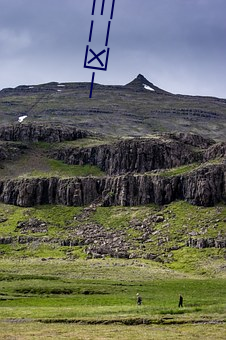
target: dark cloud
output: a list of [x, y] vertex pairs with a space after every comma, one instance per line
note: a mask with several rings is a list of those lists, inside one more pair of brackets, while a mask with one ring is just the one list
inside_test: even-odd
[[[97, 71], [95, 80], [100, 83], [121, 84], [128, 82], [139, 73], [143, 73], [149, 80], [166, 89], [175, 93], [210, 95], [226, 97], [226, 68], [225, 64], [226, 54], [226, 25], [225, 21], [226, 1], [220, 0], [115, 0], [115, 10], [109, 39], [110, 53], [109, 64], [107, 72]], [[85, 49], [88, 39], [91, 18], [91, 12], [93, 0], [0, 0], [0, 62], [1, 78], [0, 87], [16, 86], [20, 84], [28, 84], [52, 81], [90, 81], [92, 71], [83, 68]], [[111, 0], [106, 0], [106, 6], [104, 16], [100, 16], [101, 0], [96, 0], [96, 10], [94, 20], [93, 40], [96, 48], [104, 46], [106, 25], [109, 18]]]

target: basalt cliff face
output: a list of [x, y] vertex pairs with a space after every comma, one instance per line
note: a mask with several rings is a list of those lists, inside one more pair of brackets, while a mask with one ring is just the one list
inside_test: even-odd
[[226, 165], [211, 165], [184, 175], [179, 175], [166, 178], [156, 175], [136, 175], [132, 174], [117, 176], [111, 176], [100, 178], [91, 177], [87, 178], [70, 178], [66, 179], [54, 178], [40, 178], [0, 181], [0, 200], [5, 203], [23, 206], [31, 206], [39, 204], [58, 204], [78, 206], [87, 205], [97, 201], [102, 203], [105, 206], [115, 205], [130, 206], [134, 206], [146, 204], [153, 202], [160, 205], [166, 204], [177, 199], [182, 199], [196, 205], [209, 206], [214, 204], [226, 198]]
[[69, 164], [90, 164], [98, 166], [109, 175], [116, 175], [134, 172], [137, 173], [142, 173], [158, 169], [162, 169], [171, 168], [190, 163], [200, 160], [201, 154], [200, 152], [194, 152], [186, 145], [173, 140], [149, 139], [141, 140], [128, 140], [119, 142], [112, 145], [103, 145], [94, 147], [82, 148], [66, 148], [57, 150], [53, 155], [54, 158], [61, 160]]
[[0, 127], [0, 140], [7, 141], [35, 142], [41, 141], [53, 143], [51, 142], [60, 142], [74, 140], [87, 137], [92, 134], [89, 132], [80, 130], [72, 126], [62, 126], [51, 124], [53, 125], [31, 124], [16, 124], [12, 125], [8, 125]]
[[[58, 204], [78, 206], [88, 205], [97, 202], [105, 206], [117, 205], [128, 206], [144, 205], [153, 202], [160, 205], [167, 204], [178, 199], [185, 200], [195, 205], [210, 206], [226, 198], [226, 166], [224, 159], [226, 147], [224, 143], [216, 143], [212, 140], [190, 134], [168, 134], [144, 139], [129, 139], [110, 144], [82, 148], [74, 147], [62, 147], [56, 148], [49, 153], [50, 157], [61, 160], [69, 164], [87, 164], [96, 165], [107, 174], [103, 177], [71, 177], [66, 179], [57, 177], [41, 178], [4, 179], [0, 180], [0, 201], [9, 204], [24, 206], [31, 206], [39, 204]], [[21, 124], [13, 127], [0, 130], [0, 139], [7, 140], [59, 142], [65, 140], [70, 140], [87, 137], [88, 133], [66, 127], [56, 130], [52, 128]], [[184, 173], [178, 173], [168, 176], [164, 174], [164, 170], [190, 164], [198, 162], [195, 168]], [[7, 158], [7, 153], [2, 151], [0, 155], [2, 159]], [[8, 149], [4, 146], [0, 151]], [[211, 160], [212, 162], [202, 164], [202, 163]]]

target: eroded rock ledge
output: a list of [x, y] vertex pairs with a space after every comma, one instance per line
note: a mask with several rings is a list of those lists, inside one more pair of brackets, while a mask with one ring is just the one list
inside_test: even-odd
[[[0, 180], [0, 201], [9, 204], [24, 206], [32, 206], [38, 204], [59, 204], [75, 206], [82, 206], [90, 204], [96, 201], [100, 201], [102, 205], [108, 206], [112, 205], [133, 206], [148, 204], [153, 202], [160, 205], [167, 204], [177, 199], [181, 199], [197, 205], [210, 206], [226, 198], [226, 164], [223, 158], [226, 154], [226, 143], [216, 143], [212, 140], [197, 135], [178, 133], [176, 134], [167, 134], [150, 138], [142, 138], [123, 140], [116, 143], [82, 148], [74, 147], [60, 147], [51, 152], [50, 157], [61, 160], [69, 164], [88, 164], [95, 165], [107, 173], [106, 177], [97, 178], [93, 177], [64, 179], [55, 177], [49, 178], [32, 178]], [[0, 140], [8, 141], [35, 141], [58, 142], [87, 137], [90, 133], [68, 126], [62, 127], [28, 124], [17, 124], [7, 127], [0, 127]], [[159, 170], [172, 168], [197, 162], [201, 163], [216, 158], [222, 158], [215, 163], [199, 167], [185, 174], [167, 177], [160, 175]], [[19, 148], [16, 142], [14, 146], [5, 141], [0, 149], [0, 159], [12, 159]]]
[[202, 159], [202, 154], [199, 150], [195, 152], [188, 146], [178, 141], [152, 138], [153, 139], [140, 139], [120, 141], [111, 145], [103, 145], [84, 148], [75, 148], [69, 147], [56, 150], [52, 155], [53, 158], [64, 161], [65, 163], [72, 164], [91, 164], [97, 166], [110, 175], [116, 175], [134, 172], [138, 173], [142, 173], [158, 169], [162, 169], [171, 168], [199, 161]]
[[80, 148], [70, 147], [59, 148], [51, 153], [51, 157], [72, 165], [80, 165], [89, 164], [98, 166], [103, 171], [110, 175], [120, 175], [130, 173], [143, 173], [155, 170], [168, 169], [197, 162], [201, 163], [218, 158], [223, 158], [226, 154], [226, 143], [216, 143], [212, 140], [204, 138], [200, 136], [191, 134], [177, 134], [166, 134], [160, 137], [145, 138], [126, 140], [111, 144]]
[[7, 141], [36, 142], [40, 141], [51, 142], [49, 143], [56, 142], [60, 142], [74, 140], [87, 137], [91, 135], [89, 132], [77, 129], [76, 127], [70, 126], [58, 126], [53, 124], [52, 126], [37, 124], [18, 124], [20, 123], [12, 125], [4, 126], [0, 127], [0, 140]]
[[0, 200], [5, 203], [23, 206], [31, 206], [39, 204], [60, 204], [72, 206], [81, 206], [90, 204], [96, 201], [101, 201], [104, 206], [118, 205], [127, 206], [134, 206], [152, 203], [153, 202], [160, 205], [167, 204], [177, 199], [185, 200], [193, 204], [205, 206], [210, 206], [226, 198], [226, 165], [222, 164], [210, 165], [193, 171], [187, 174], [170, 177], [162, 177], [158, 175], [140, 175], [132, 174], [99, 178], [94, 177], [82, 178], [70, 178], [66, 179], [54, 178], [43, 178], [23, 179], [0, 181]]

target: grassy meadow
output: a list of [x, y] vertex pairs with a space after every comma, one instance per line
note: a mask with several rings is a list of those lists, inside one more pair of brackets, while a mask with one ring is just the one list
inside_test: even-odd
[[[226, 207], [222, 204], [209, 208], [191, 206], [187, 202], [178, 201], [163, 207], [152, 205], [137, 207], [98, 207], [86, 215], [84, 207], [72, 207], [48, 205], [26, 208], [0, 204], [0, 238], [12, 237], [14, 241], [9, 244], [0, 244], [0, 339], [99, 339], [224, 339], [226, 330], [226, 296], [225, 253], [224, 249], [210, 248], [201, 249], [186, 247], [186, 241], [190, 232], [195, 232], [194, 237], [214, 237], [225, 232]], [[125, 230], [128, 241], [137, 246], [137, 253], [141, 258], [121, 259], [107, 257], [100, 259], [89, 259], [85, 252], [85, 246], [64, 246], [50, 240], [74, 238], [73, 230], [79, 229], [81, 224], [98, 224], [109, 230]], [[164, 216], [164, 221], [154, 224], [153, 229], [152, 242], [141, 248], [137, 240], [140, 231], [132, 227], [131, 221], [140, 222], [152, 215]], [[28, 221], [36, 218], [47, 225], [43, 230], [22, 229], [16, 227], [20, 221]], [[160, 261], [153, 261], [142, 258], [142, 253], [151, 252], [159, 256]], [[16, 242], [18, 237], [34, 237], [33, 242], [25, 244]], [[136, 306], [136, 292], [141, 294], [143, 301], [142, 306]], [[184, 296], [184, 308], [178, 308], [179, 293]], [[159, 244], [159, 238], [164, 239], [169, 238], [167, 243]]]
[[[177, 272], [166, 268], [160, 264], [145, 260], [122, 260], [116, 259], [84, 260], [80, 259], [73, 261], [58, 259], [50, 259], [26, 258], [22, 259], [8, 258], [0, 260], [1, 273], [0, 278], [0, 318], [1, 332], [0, 339], [6, 339], [12, 337], [16, 339], [28, 339], [49, 338], [62, 339], [67, 336], [71, 339], [165, 339], [164, 335], [168, 334], [168, 339], [185, 337], [189, 339], [200, 333], [199, 338], [209, 335], [208, 339], [214, 339], [213, 334], [218, 335], [217, 339], [223, 339], [226, 330], [225, 326], [226, 316], [226, 302], [225, 279], [216, 279]], [[181, 292], [184, 298], [184, 308], [178, 308], [178, 296]], [[136, 306], [136, 292], [141, 294], [143, 301], [142, 306]]]

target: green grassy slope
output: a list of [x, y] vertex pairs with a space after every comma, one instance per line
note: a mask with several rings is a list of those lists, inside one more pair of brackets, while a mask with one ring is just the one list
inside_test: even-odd
[[[210, 279], [203, 277], [182, 274], [164, 269], [160, 264], [156, 264], [149, 261], [119, 260], [80, 260], [70, 261], [51, 259], [45, 261], [38, 259], [8, 259], [0, 260], [1, 269], [0, 282], [0, 320], [9, 323], [13, 320], [19, 322], [23, 320], [25, 328], [28, 321], [61, 323], [80, 322], [91, 324], [121, 323], [129, 325], [144, 324], [180, 324], [198, 322], [225, 322], [225, 279]], [[136, 292], [141, 294], [144, 303], [139, 308], [136, 304]], [[178, 308], [178, 294], [184, 295], [184, 308]]]
[[[34, 177], [41, 177], [39, 178], [55, 176], [63, 178], [67, 177], [80, 176], [84, 177], [92, 175], [95, 176], [102, 176], [105, 174], [96, 166], [88, 165], [68, 165], [60, 161], [53, 159], [49, 158], [49, 152], [55, 148], [60, 146], [57, 145], [43, 142], [39, 142], [37, 143], [31, 143], [26, 145], [28, 149], [21, 155], [17, 158], [12, 160], [1, 161], [0, 174], [0, 178]], [[62, 143], [60, 147], [71, 146], [81, 146], [86, 145], [103, 143], [103, 141], [96, 139], [85, 139], [76, 141]]]
[[[192, 206], [186, 202], [178, 201], [161, 208], [153, 205], [138, 207], [98, 207], [87, 214], [83, 208], [79, 207], [51, 206], [46, 205], [30, 208], [24, 208], [0, 204], [0, 237], [13, 237], [14, 241], [9, 244], [1, 244], [1, 257], [12, 256], [18, 258], [26, 256], [37, 257], [47, 257], [71, 259], [88, 257], [85, 252], [86, 247], [79, 235], [79, 231], [89, 224], [99, 225], [108, 232], [113, 233], [122, 230], [124, 242], [131, 245], [131, 257], [145, 257], [151, 254], [154, 259], [163, 263], [167, 267], [187, 272], [205, 274], [212, 276], [224, 277], [226, 273], [224, 265], [225, 249], [209, 248], [200, 249], [188, 247], [187, 243], [190, 238], [196, 239], [205, 238], [215, 238], [219, 235], [225, 238], [225, 231], [226, 209], [225, 205], [219, 205], [215, 207], [205, 208]], [[142, 242], [142, 223], [152, 216], [161, 216], [163, 221], [151, 224], [152, 231], [149, 240]], [[34, 218], [45, 224], [45, 228], [18, 228], [18, 223], [22, 221], [28, 222]], [[33, 237], [33, 242], [26, 244], [20, 244], [15, 240], [19, 237]], [[76, 246], [63, 246], [61, 240], [68, 240], [77, 241]], [[45, 242], [46, 237], [49, 241]]]

